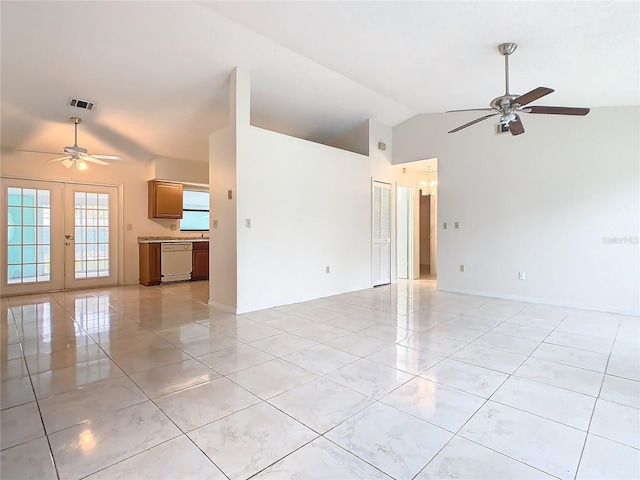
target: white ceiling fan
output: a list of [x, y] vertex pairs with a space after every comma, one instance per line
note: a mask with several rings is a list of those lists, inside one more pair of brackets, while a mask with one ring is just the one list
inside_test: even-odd
[[74, 125], [75, 134], [74, 141], [74, 145], [65, 147], [64, 152], [68, 155], [50, 160], [50, 162], [60, 161], [66, 168], [70, 168], [75, 164], [79, 170], [83, 170], [87, 169], [87, 162], [94, 163], [100, 165], [107, 165], [110, 163], [104, 160], [119, 160], [123, 157], [116, 155], [111, 155], [95, 154], [91, 155], [87, 153], [87, 149], [77, 146], [77, 135], [78, 125], [82, 120], [78, 117], [71, 117], [70, 120]]

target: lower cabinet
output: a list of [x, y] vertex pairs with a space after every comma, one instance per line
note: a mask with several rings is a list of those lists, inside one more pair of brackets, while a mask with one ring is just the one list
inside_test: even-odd
[[161, 283], [161, 243], [139, 243], [139, 270], [140, 284], [147, 286], [158, 285]]
[[193, 242], [193, 246], [192, 257], [193, 261], [192, 276], [191, 280], [209, 280], [209, 242]]

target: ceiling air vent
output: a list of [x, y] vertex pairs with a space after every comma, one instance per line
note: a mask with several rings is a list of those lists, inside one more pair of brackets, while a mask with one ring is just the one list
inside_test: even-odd
[[93, 102], [76, 98], [70, 98], [69, 103], [69, 105], [75, 107], [87, 110], [92, 110], [95, 106], [95, 102]]

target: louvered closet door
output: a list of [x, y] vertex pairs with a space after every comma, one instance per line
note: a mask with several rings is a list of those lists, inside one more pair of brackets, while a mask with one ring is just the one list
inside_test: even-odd
[[373, 232], [372, 236], [373, 246], [372, 250], [373, 254], [372, 265], [373, 263], [373, 286], [389, 284], [391, 280], [391, 185], [386, 183], [378, 182], [374, 182], [373, 187]]

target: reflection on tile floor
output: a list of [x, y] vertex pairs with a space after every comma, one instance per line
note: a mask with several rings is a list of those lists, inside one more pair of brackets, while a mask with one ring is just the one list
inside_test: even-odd
[[150, 287], [133, 286], [2, 298], [0, 313], [1, 479], [225, 478], [426, 479], [446, 478], [471, 479], [640, 479], [640, 318], [435, 291], [435, 281], [422, 279], [236, 316], [207, 306], [208, 282]]

